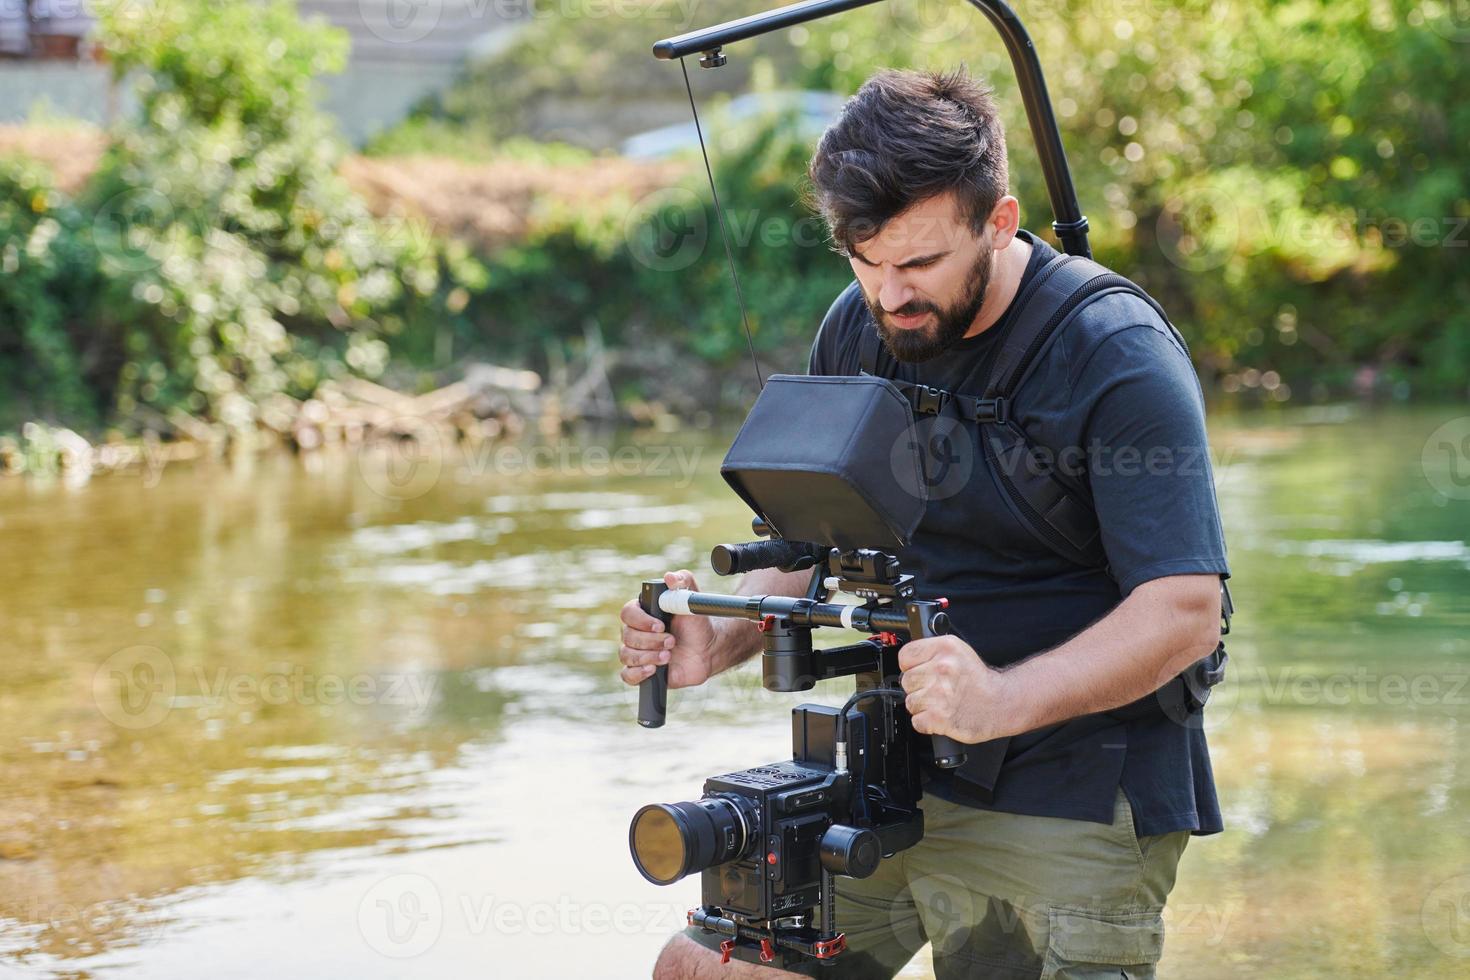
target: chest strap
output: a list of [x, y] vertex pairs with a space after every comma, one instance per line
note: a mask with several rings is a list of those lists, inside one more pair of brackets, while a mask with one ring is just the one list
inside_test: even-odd
[[[1014, 311], [1002, 329], [997, 348], [983, 379], [983, 395], [976, 396], [889, 377], [919, 415], [949, 414], [981, 425], [980, 442], [992, 472], [1014, 510], [1053, 551], [1086, 568], [1106, 566], [1096, 514], [1082, 480], [1059, 473], [1056, 464], [1064, 447], [1040, 447], [1013, 417], [1013, 397], [1034, 370], [1040, 353], [1062, 326], [1090, 301], [1112, 293], [1127, 292], [1146, 300], [1167, 324], [1168, 320], [1160, 306], [1133, 282], [1086, 258], [1063, 254], [1054, 257], [1029, 281], [1014, 301]], [[858, 348], [862, 371], [883, 377], [878, 368], [880, 341], [875, 329], [865, 331]]]

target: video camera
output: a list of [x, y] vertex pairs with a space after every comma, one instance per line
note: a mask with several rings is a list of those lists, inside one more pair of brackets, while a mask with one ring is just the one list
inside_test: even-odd
[[[776, 692], [810, 690], [818, 680], [854, 675], [857, 690], [841, 709], [806, 703], [793, 709], [793, 758], [707, 779], [699, 801], [642, 806], [632, 820], [628, 840], [637, 869], [651, 882], [668, 885], [694, 872], [702, 873], [702, 905], [689, 913], [689, 923], [723, 936], [722, 956], [786, 965], [808, 956], [829, 963], [846, 947], [834, 917], [834, 876], [868, 877], [884, 858], [916, 844], [924, 836], [919, 767], [927, 751], [943, 769], [961, 765], [966, 749], [948, 738], [917, 736], [904, 705], [897, 655], [906, 641], [948, 633], [947, 600], [916, 598], [912, 575], [904, 574], [893, 551], [907, 544], [928, 503], [911, 405], [888, 380], [872, 377], [809, 377], [777, 375], [771, 376], [722, 464], [722, 476], [757, 514], [752, 526], [765, 540], [716, 546], [710, 560], [723, 576], [770, 567], [812, 573], [806, 596], [737, 596], [668, 589], [661, 579], [642, 583], [641, 608], [668, 624], [674, 614], [734, 617], [757, 621], [763, 638], [763, 687]], [[662, 666], [640, 685], [639, 724], [654, 729], [665, 723], [668, 669]], [[858, 643], [822, 650], [812, 646], [812, 631], [820, 627], [848, 628], [872, 635]], [[864, 600], [858, 606], [829, 601], [838, 591]]]

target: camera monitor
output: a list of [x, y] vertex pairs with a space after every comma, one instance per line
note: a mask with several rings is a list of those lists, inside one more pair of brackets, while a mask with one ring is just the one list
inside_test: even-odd
[[924, 513], [927, 499], [911, 405], [888, 380], [871, 376], [845, 377], [774, 375], [769, 378], [722, 464], [721, 474], [739, 496], [783, 538], [846, 549], [906, 546]]

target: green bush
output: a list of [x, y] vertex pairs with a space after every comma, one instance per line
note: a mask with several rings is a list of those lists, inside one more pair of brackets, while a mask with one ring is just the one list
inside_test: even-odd
[[[1039, 51], [1096, 255], [1156, 293], [1189, 339], [1204, 374], [1230, 383], [1274, 371], [1290, 382], [1273, 395], [1341, 390], [1363, 364], [1412, 379], [1421, 392], [1465, 394], [1470, 365], [1470, 283], [1462, 272], [1470, 234], [1470, 184], [1462, 154], [1470, 133], [1470, 103], [1453, 95], [1470, 85], [1463, 30], [1449, 5], [1400, 0], [1354, 5], [1315, 0], [1108, 4], [1045, 0], [1020, 10]], [[710, 94], [777, 86], [851, 92], [880, 66], [947, 68], [963, 63], [995, 84], [1010, 135], [1013, 182], [1028, 228], [1046, 229], [1052, 215], [1011, 67], [996, 32], [968, 4], [935, 5], [893, 0], [729, 47], [730, 65], [715, 72], [689, 70], [705, 107], [718, 103]], [[652, 5], [613, 31], [593, 17], [538, 20], [502, 55], [469, 71], [456, 88], [423, 109], [422, 117], [502, 137], [546, 129], [552, 106], [620, 98], [675, 102], [684, 96], [679, 69], [648, 56], [652, 40], [770, 6], [720, 0], [696, 11], [697, 24], [667, 23], [668, 5]], [[640, 305], [660, 317], [653, 334], [700, 351], [738, 357], [718, 243], [695, 271], [658, 280], [603, 269], [582, 271], [589, 305], [575, 310], [572, 289], [559, 296], [565, 321]], [[782, 332], [788, 315], [808, 332], [843, 266], [822, 255], [746, 248], [739, 258], [766, 342]], [[776, 187], [796, 188], [805, 160], [793, 152], [780, 173], [749, 184], [739, 161], [722, 165], [722, 201], [735, 210], [783, 204]], [[559, 237], [546, 258], [559, 264], [572, 260]], [[518, 255], [518, 268], [537, 268], [537, 257]]]
[[442, 247], [423, 226], [375, 219], [337, 173], [342, 147], [315, 103], [315, 76], [342, 66], [346, 35], [319, 22], [302, 22], [290, 0], [224, 0], [209, 4], [164, 0], [145, 5], [118, 1], [99, 6], [98, 37], [120, 83], [134, 85], [139, 115], [117, 127], [100, 166], [74, 202], [54, 190], [34, 167], [12, 163], [0, 172], [0, 208], [7, 275], [0, 279], [0, 314], [20, 328], [0, 341], [0, 369], [17, 381], [1, 425], [37, 415], [87, 427], [130, 416], [138, 405], [187, 411], [235, 427], [253, 426], [259, 405], [275, 395], [308, 396], [325, 377], [351, 372], [374, 376], [387, 366], [390, 340], [413, 348], [446, 312], [442, 298], [458, 285], [453, 274], [477, 275], [473, 258]]
[[119, 135], [87, 190], [85, 207], [97, 215], [98, 248], [105, 273], [125, 287], [134, 312], [121, 379], [120, 408], [136, 402], [185, 407], [239, 427], [252, 423], [255, 407], [272, 394], [308, 395], [325, 376], [349, 370], [375, 375], [387, 365], [386, 342], [438, 288], [438, 260], [433, 242], [419, 230], [377, 222], [336, 173], [341, 151], [329, 122], [315, 107], [314, 77], [341, 68], [347, 46], [342, 31], [302, 20], [287, 0], [262, 4], [239, 0], [204, 5], [171, 0], [139, 17], [134, 3], [105, 6], [100, 24], [103, 45], [119, 79], [136, 78], [142, 117]]
[[[470, 300], [456, 348], [540, 363], [547, 343], [574, 357], [588, 323], [597, 323], [608, 343], [624, 349], [623, 381], [631, 393], [715, 408], [750, 380], [747, 342], [710, 192], [696, 155], [683, 182], [636, 201], [625, 195], [603, 201], [596, 207], [545, 206], [530, 236], [487, 257], [488, 284]], [[713, 151], [722, 205], [742, 283], [752, 337], [763, 359], [786, 370], [803, 370], [813, 331], [833, 298], [852, 277], [845, 262], [826, 249], [826, 228], [800, 204], [797, 180], [812, 149], [787, 118], [773, 117], [728, 132]], [[705, 387], [711, 367], [734, 375], [732, 392]]]
[[6, 326], [0, 333], [0, 430], [16, 428], [23, 420], [38, 417], [67, 420], [78, 426], [94, 426], [103, 418], [108, 407], [96, 393], [118, 366], [107, 344], [112, 329], [107, 307], [96, 300], [108, 288], [82, 233], [86, 226], [81, 212], [51, 185], [49, 174], [39, 167], [22, 161], [0, 160], [0, 323]]

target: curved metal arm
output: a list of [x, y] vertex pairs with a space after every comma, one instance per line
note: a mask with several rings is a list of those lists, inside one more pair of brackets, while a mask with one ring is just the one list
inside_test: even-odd
[[[1066, 253], [1091, 258], [1087, 221], [1081, 212], [1035, 47], [1017, 14], [1002, 0], [966, 0], [986, 16], [999, 33], [1013, 65], [1054, 214], [1053, 228]], [[804, 0], [802, 2], [658, 41], [652, 49], [656, 58], [667, 60], [718, 49], [723, 45], [878, 2], [882, 0]]]

